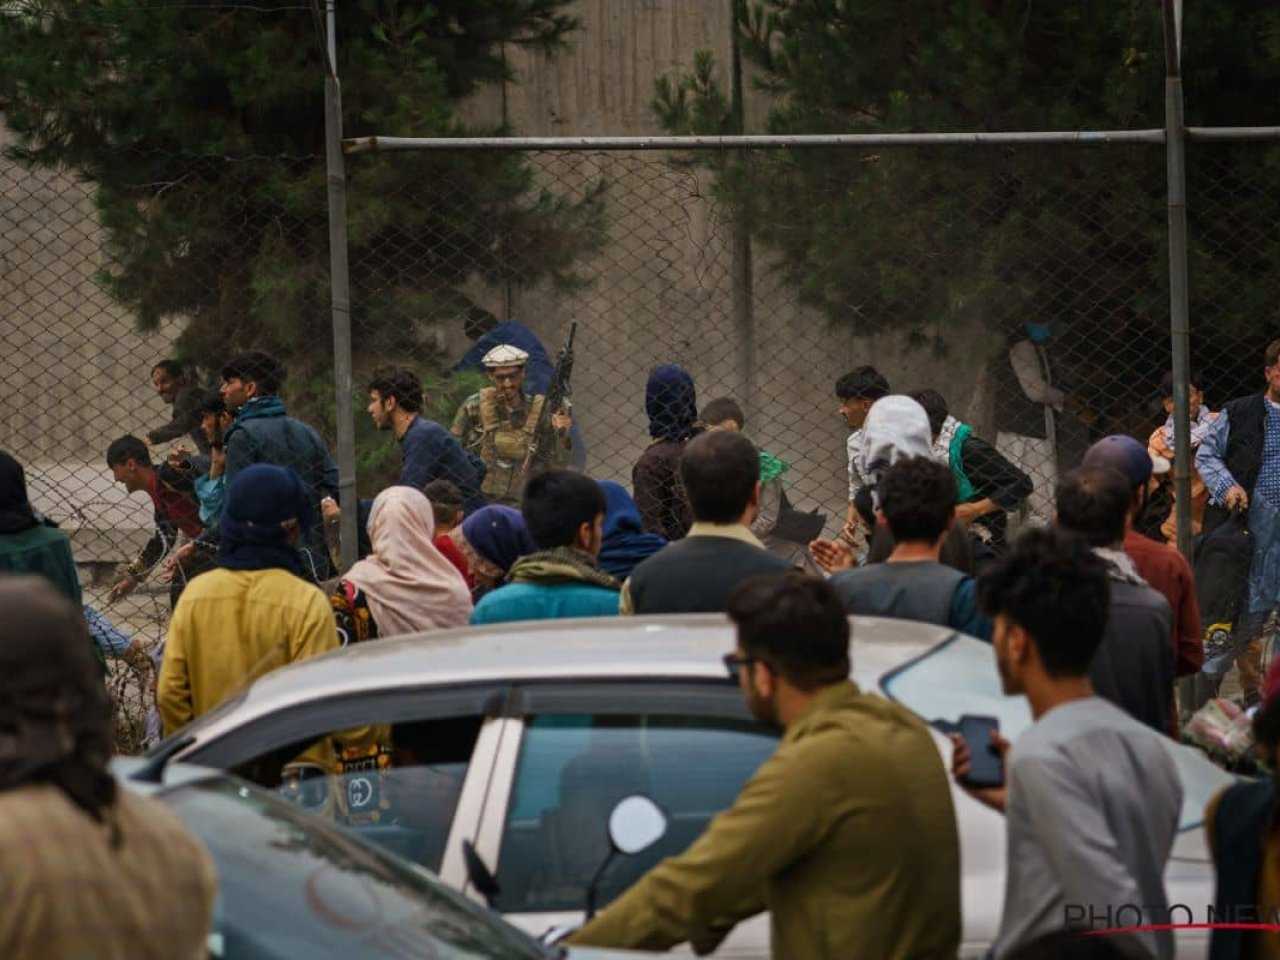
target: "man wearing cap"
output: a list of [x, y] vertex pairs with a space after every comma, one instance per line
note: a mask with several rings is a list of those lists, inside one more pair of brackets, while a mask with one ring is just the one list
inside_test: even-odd
[[1169, 473], [1171, 463], [1163, 457], [1154, 457], [1135, 439], [1126, 435], [1112, 435], [1099, 440], [1085, 453], [1083, 467], [1110, 468], [1123, 475], [1129, 484], [1131, 496], [1123, 543], [1124, 552], [1132, 561], [1140, 576], [1167, 600], [1173, 614], [1173, 644], [1176, 676], [1188, 676], [1199, 672], [1204, 658], [1199, 606], [1192, 571], [1186, 559], [1174, 548], [1146, 537], [1135, 529], [1135, 519], [1141, 515], [1158, 476]]
[[502, 344], [485, 353], [482, 362], [493, 384], [468, 398], [459, 409], [452, 426], [452, 432], [466, 449], [476, 452], [484, 460], [487, 469], [481, 490], [489, 501], [519, 507], [525, 481], [530, 473], [551, 467], [564, 467], [569, 463], [572, 451], [570, 435], [572, 420], [566, 409], [551, 412], [550, 421], [555, 435], [540, 445], [536, 461], [529, 462], [546, 396], [529, 394], [524, 390], [525, 371], [529, 356], [528, 352], [509, 344]]
[[1239, 663], [1246, 701], [1256, 699], [1260, 673], [1254, 641], [1259, 638], [1268, 617], [1280, 597], [1280, 338], [1269, 343], [1264, 352], [1265, 391], [1227, 402], [1204, 436], [1196, 455], [1196, 466], [1211, 495], [1204, 516], [1203, 532], [1208, 535], [1226, 521], [1233, 512], [1246, 515], [1248, 530], [1253, 542], [1253, 555], [1246, 583], [1240, 585], [1245, 598], [1240, 620], [1226, 649], [1207, 651], [1206, 673], [1224, 673], [1241, 648], [1248, 648], [1248, 659]]

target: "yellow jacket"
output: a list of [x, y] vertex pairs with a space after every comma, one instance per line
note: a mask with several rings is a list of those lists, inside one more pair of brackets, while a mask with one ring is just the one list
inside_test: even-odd
[[317, 587], [287, 571], [278, 568], [244, 571], [219, 568], [196, 577], [184, 590], [171, 618], [157, 690], [157, 702], [166, 736], [214, 708], [248, 682], [279, 667], [339, 648], [337, 631], [328, 600]]
[[729, 810], [719, 815], [685, 853], [663, 862], [569, 940], [573, 944], [662, 951], [687, 940], [699, 954], [711, 951], [737, 922], [767, 909], [771, 912], [773, 956], [790, 960], [930, 960], [956, 957], [961, 935], [959, 841], [948, 776], [927, 727], [905, 709], [880, 697], [863, 695], [851, 681], [822, 689], [811, 708], [789, 727], [775, 754], [760, 767]]

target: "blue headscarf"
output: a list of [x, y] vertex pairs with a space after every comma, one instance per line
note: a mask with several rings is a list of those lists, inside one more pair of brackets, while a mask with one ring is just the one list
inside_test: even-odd
[[597, 562], [599, 567], [620, 580], [625, 579], [636, 565], [665, 546], [667, 542], [663, 537], [643, 531], [640, 513], [632, 498], [623, 486], [613, 481], [598, 481], [606, 502], [603, 543]]
[[689, 439], [694, 434], [694, 424], [697, 419], [696, 395], [694, 381], [687, 371], [675, 363], [655, 367], [650, 373], [646, 388], [645, 407], [649, 420], [650, 435], [657, 439], [679, 442]]
[[519, 511], [507, 506], [489, 505], [467, 516], [462, 523], [463, 534], [473, 549], [485, 559], [501, 568], [505, 574], [520, 557], [535, 553], [538, 549], [527, 529], [524, 519]]
[[227, 488], [225, 508], [220, 522], [219, 565], [228, 569], [247, 570], [283, 568], [301, 576], [303, 571], [301, 557], [296, 546], [290, 542], [290, 534], [281, 524], [296, 519], [301, 531], [309, 530], [312, 523], [312, 508], [304, 485], [294, 469], [267, 464], [254, 464], [238, 472]]

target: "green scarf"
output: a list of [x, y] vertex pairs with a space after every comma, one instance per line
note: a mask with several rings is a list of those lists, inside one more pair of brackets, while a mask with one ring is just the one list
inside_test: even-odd
[[762, 450], [759, 454], [760, 468], [760, 483], [766, 484], [780, 477], [789, 470], [790, 465], [784, 461]]
[[975, 490], [964, 468], [962, 456], [962, 449], [965, 442], [973, 431], [970, 425], [961, 423], [957, 427], [951, 439], [949, 447], [949, 463], [957, 488], [957, 503], [964, 503], [969, 501], [974, 495]]
[[559, 547], [521, 557], [511, 568], [508, 579], [511, 583], [522, 582], [545, 584], [570, 583], [583, 583], [615, 590], [620, 590], [620, 584], [615, 578], [597, 568], [593, 559], [587, 552], [571, 547]]

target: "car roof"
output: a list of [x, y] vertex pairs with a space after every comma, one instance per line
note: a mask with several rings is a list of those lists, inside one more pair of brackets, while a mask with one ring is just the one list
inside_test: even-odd
[[[700, 680], [725, 678], [721, 656], [735, 648], [734, 629], [723, 614], [526, 621], [423, 633], [361, 643], [278, 669], [258, 678], [214, 711], [197, 720], [189, 729], [212, 733], [222, 718], [234, 713], [237, 725], [249, 718], [322, 697], [398, 687], [593, 678], [624, 679], [656, 678]], [[909, 621], [850, 616], [852, 677], [866, 689], [873, 688], [885, 673], [935, 647], [955, 633], [946, 627]]]

